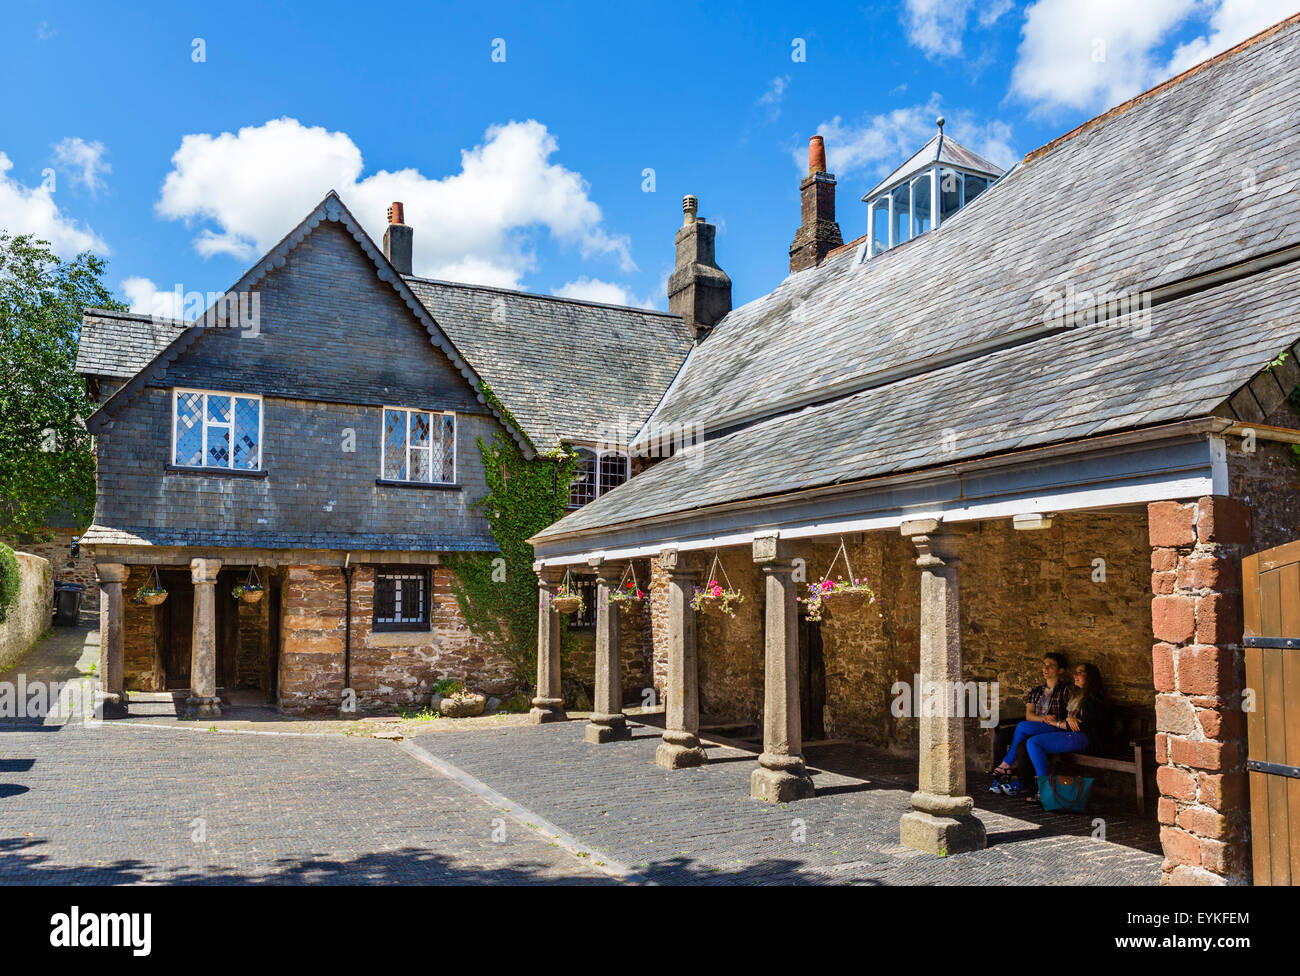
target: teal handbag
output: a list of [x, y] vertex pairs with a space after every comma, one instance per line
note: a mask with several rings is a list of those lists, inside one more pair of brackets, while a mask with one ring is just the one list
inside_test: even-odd
[[1095, 779], [1077, 776], [1039, 776], [1037, 780], [1039, 795], [1044, 810], [1085, 813]]

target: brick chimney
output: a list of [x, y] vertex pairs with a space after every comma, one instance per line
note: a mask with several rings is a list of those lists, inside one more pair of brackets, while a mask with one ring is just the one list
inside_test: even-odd
[[393, 202], [387, 210], [388, 225], [384, 233], [383, 244], [384, 255], [400, 274], [412, 275], [413, 229], [404, 224], [404, 208], [402, 202]]
[[698, 339], [732, 309], [731, 280], [715, 263], [715, 241], [716, 227], [697, 217], [698, 202], [696, 196], [688, 195], [683, 200], [684, 223], [676, 234], [676, 263], [668, 283], [669, 312], [682, 315], [694, 338]]
[[822, 135], [810, 138], [809, 151], [809, 174], [800, 184], [802, 222], [789, 249], [790, 269], [792, 273], [813, 267], [821, 261], [829, 251], [841, 245], [843, 241], [835, 215], [835, 176], [827, 173], [824, 141]]

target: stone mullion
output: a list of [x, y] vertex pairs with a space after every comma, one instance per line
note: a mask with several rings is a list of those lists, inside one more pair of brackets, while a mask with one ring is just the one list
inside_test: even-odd
[[912, 540], [918, 554], [916, 565], [921, 568], [920, 675], [922, 699], [929, 700], [928, 689], [939, 683], [946, 692], [936, 697], [944, 703], [939, 714], [919, 716], [919, 790], [911, 796], [912, 810], [900, 819], [900, 838], [903, 845], [943, 855], [985, 847], [987, 841], [984, 825], [973, 813], [973, 799], [966, 794], [963, 717], [954, 713], [954, 695], [949, 691], [962, 681], [958, 576], [960, 535], [935, 519], [905, 522], [900, 531]]
[[794, 576], [796, 565], [791, 559], [783, 558], [782, 546], [775, 535], [756, 536], [753, 546], [753, 557], [764, 571], [765, 609], [765, 638], [763, 750], [758, 760], [760, 766], [751, 773], [751, 797], [768, 802], [786, 802], [811, 796], [815, 791], [802, 757], [798, 665], [798, 616]]
[[671, 769], [700, 765], [708, 761], [699, 741], [698, 668], [695, 612], [690, 605], [698, 573], [685, 566], [677, 550], [669, 549], [660, 553], [660, 565], [668, 578], [668, 672], [665, 691], [665, 730], [656, 752], [656, 764]]
[[1147, 507], [1152, 573], [1153, 670], [1156, 693], [1156, 772], [1161, 843], [1165, 854], [1162, 881], [1174, 884], [1246, 883], [1249, 878], [1245, 721], [1241, 706], [1245, 684], [1242, 627], [1240, 560], [1250, 542], [1250, 511], [1241, 501], [1223, 496], [1206, 496], [1194, 502], [1156, 502]]
[[630, 734], [622, 708], [621, 622], [619, 606], [610, 603], [610, 597], [619, 583], [625, 564], [611, 564], [600, 558], [593, 558], [588, 563], [596, 572], [596, 612], [594, 710], [585, 732], [586, 742], [603, 743], [629, 738]]
[[194, 588], [193, 623], [191, 651], [191, 692], [187, 702], [187, 714], [193, 717], [219, 716], [221, 712], [220, 703], [216, 693], [216, 655], [217, 651], [215, 591], [221, 560], [196, 558], [191, 561], [191, 577]]
[[128, 709], [127, 696], [124, 687], [124, 617], [123, 584], [128, 574], [127, 566], [117, 563], [97, 563], [96, 570], [101, 597], [100, 604], [100, 627], [101, 639], [100, 662], [102, 718], [125, 718]]
[[534, 567], [539, 579], [537, 674], [536, 694], [528, 717], [532, 724], [567, 721], [561, 689], [560, 632], [560, 615], [553, 607], [554, 598], [561, 584], [561, 575], [558, 570], [535, 563]]

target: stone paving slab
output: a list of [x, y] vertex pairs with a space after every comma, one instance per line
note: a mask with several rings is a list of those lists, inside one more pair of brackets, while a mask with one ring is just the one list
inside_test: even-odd
[[[72, 723], [60, 726], [11, 723], [0, 727], [0, 885], [167, 883], [220, 884], [614, 884], [611, 878], [540, 836], [503, 818], [501, 812], [387, 742], [343, 736], [247, 735]], [[493, 842], [493, 820], [505, 825], [504, 843]], [[193, 841], [198, 817], [205, 821], [206, 841]]]
[[661, 884], [981, 884], [1155, 885], [1160, 881], [1160, 854], [1091, 837], [1093, 815], [1081, 818], [1022, 810], [1020, 801], [1002, 800], [979, 811], [990, 836], [988, 849], [941, 859], [902, 847], [898, 842], [898, 818], [909, 809], [910, 789], [895, 777], [864, 778], [820, 769], [814, 775], [820, 795], [797, 803], [771, 806], [750, 799], [748, 781], [756, 759], [751, 751], [711, 744], [709, 766], [668, 772], [652, 763], [659, 736], [657, 729], [635, 724], [633, 740], [599, 746], [584, 742], [582, 722], [418, 736], [417, 745], [542, 816], [585, 843]]

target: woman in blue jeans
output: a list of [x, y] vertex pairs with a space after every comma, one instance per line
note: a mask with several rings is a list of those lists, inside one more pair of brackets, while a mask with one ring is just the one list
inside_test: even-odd
[[[1027, 740], [1026, 748], [1037, 775], [1041, 777], [1050, 775], [1050, 758], [1052, 754], [1082, 752], [1090, 746], [1090, 735], [1096, 735], [1104, 706], [1104, 688], [1099, 671], [1095, 665], [1086, 663], [1076, 666], [1073, 677], [1074, 686], [1067, 707], [1067, 717], [1053, 730]], [[1037, 793], [1030, 800], [1038, 800]]]

